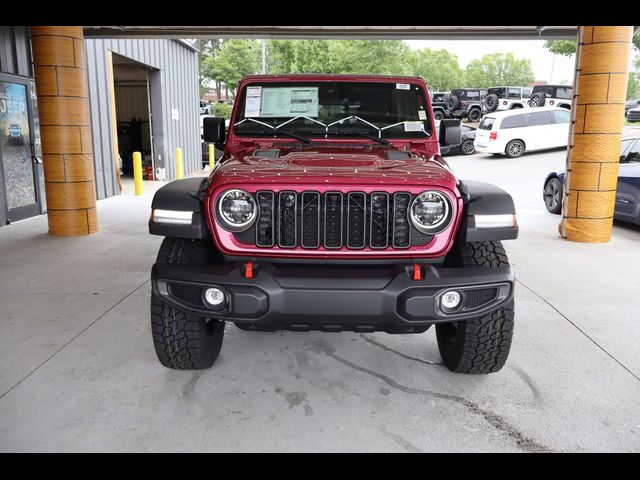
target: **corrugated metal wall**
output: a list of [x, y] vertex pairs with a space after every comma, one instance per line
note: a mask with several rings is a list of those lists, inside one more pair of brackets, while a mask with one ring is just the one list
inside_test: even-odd
[[[169, 180], [175, 178], [175, 147], [183, 147], [185, 176], [201, 169], [201, 154], [199, 116], [199, 84], [197, 52], [178, 41], [165, 39], [85, 39], [92, 122], [97, 194], [99, 199], [119, 193], [116, 174], [112, 141], [110, 106], [110, 87], [108, 83], [107, 50], [158, 70], [149, 73], [153, 121], [154, 149], [156, 166], [164, 166]], [[172, 109], [178, 109], [179, 120], [172, 120]]]
[[31, 50], [29, 38], [28, 27], [24, 26], [0, 26], [0, 72], [29, 77], [33, 77], [31, 54]]

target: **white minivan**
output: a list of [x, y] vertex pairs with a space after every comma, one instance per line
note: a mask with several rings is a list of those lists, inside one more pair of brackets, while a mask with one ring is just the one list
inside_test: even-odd
[[567, 146], [571, 112], [563, 108], [553, 107], [539, 107], [541, 108], [523, 110], [521, 109], [489, 113], [483, 117], [478, 127], [474, 144], [477, 151], [494, 154], [504, 154], [512, 158], [521, 156], [525, 151], [532, 151]]

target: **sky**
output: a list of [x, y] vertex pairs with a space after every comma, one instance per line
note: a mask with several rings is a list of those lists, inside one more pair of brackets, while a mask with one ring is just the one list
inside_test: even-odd
[[481, 58], [484, 54], [495, 53], [513, 53], [516, 59], [530, 58], [534, 72], [535, 80], [550, 83], [573, 83], [575, 56], [569, 57], [552, 54], [543, 47], [544, 41], [540, 40], [514, 40], [510, 41], [500, 40], [409, 40], [405, 42], [413, 49], [429, 48], [434, 49], [445, 49], [458, 56], [459, 62], [463, 69], [473, 60]]

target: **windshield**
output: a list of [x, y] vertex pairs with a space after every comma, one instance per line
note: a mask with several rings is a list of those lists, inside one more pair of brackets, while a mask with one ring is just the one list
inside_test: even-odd
[[293, 133], [307, 137], [333, 135], [362, 137], [366, 135], [378, 138], [428, 138], [432, 132], [425, 95], [420, 86], [407, 83], [310, 81], [306, 82], [267, 82], [248, 85], [241, 94], [234, 122], [234, 133], [238, 135], [265, 136]]

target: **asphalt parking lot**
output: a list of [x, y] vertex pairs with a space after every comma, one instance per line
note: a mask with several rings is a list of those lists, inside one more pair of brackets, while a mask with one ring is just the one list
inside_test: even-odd
[[[564, 163], [565, 151], [552, 151], [511, 159], [481, 155], [449, 157], [450, 164], [459, 177], [491, 181], [508, 190], [515, 198], [521, 230], [520, 239], [504, 243], [517, 275], [515, 340], [506, 366], [500, 373], [484, 376], [453, 375], [441, 363], [433, 329], [421, 335], [244, 332], [228, 324], [221, 355], [212, 369], [196, 372], [165, 370], [155, 358], [149, 327], [149, 271], [161, 239], [146, 233], [151, 193], [139, 198], [126, 194], [97, 202], [101, 233], [87, 237], [67, 239], [48, 237], [46, 217], [38, 217], [0, 229], [0, 451], [325, 451], [357, 452], [508, 451], [540, 452], [555, 451], [640, 451], [640, 338], [638, 285], [640, 228], [616, 224], [609, 244], [581, 244], [561, 240], [556, 232], [559, 217], [546, 213], [540, 193], [546, 172]], [[108, 270], [94, 268], [103, 258], [110, 259]]]

